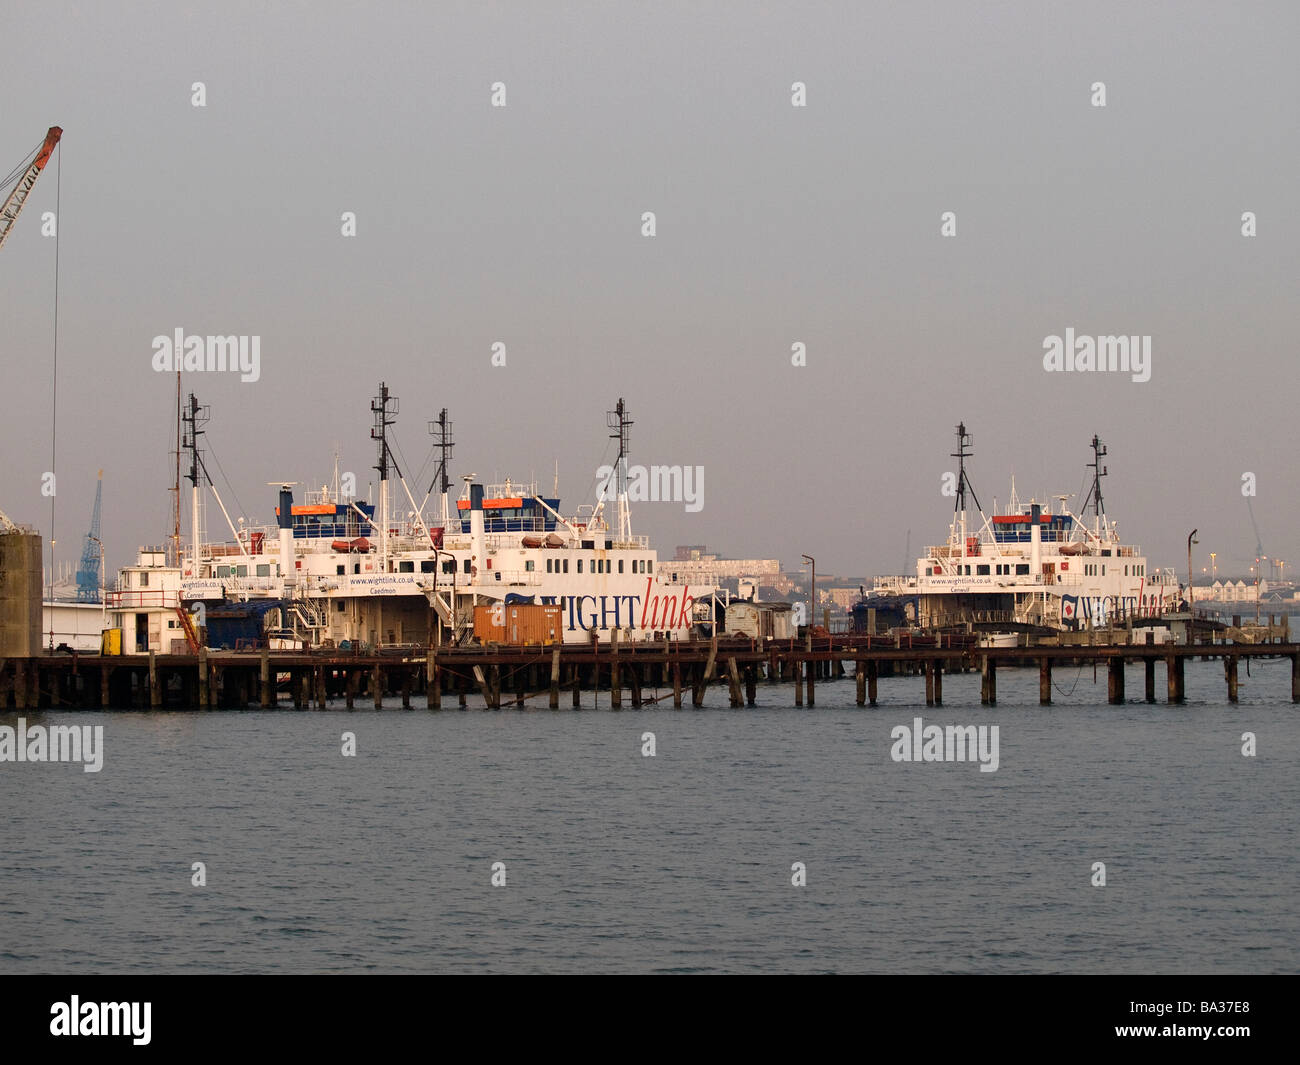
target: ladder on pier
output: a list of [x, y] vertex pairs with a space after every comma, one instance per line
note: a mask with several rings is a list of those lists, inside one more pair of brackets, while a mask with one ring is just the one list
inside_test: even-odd
[[180, 606], [176, 606], [175, 611], [180, 620], [190, 652], [197, 655], [200, 648], [198, 634], [190, 614]]

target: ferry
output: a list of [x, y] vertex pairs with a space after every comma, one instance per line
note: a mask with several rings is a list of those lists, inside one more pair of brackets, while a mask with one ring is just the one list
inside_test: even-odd
[[[870, 608], [874, 600], [888, 605], [906, 604], [909, 619], [925, 629], [976, 623], [985, 629], [1000, 624], [1065, 629], [1097, 627], [1177, 612], [1184, 592], [1173, 570], [1150, 568], [1140, 546], [1122, 543], [1115, 523], [1106, 515], [1100, 483], [1107, 470], [1099, 460], [1108, 453], [1100, 438], [1093, 436], [1092, 486], [1080, 510], [1092, 508], [1091, 521], [1077, 515], [1064, 505], [1070, 496], [1056, 496], [1057, 508], [1034, 501], [1021, 505], [1013, 487], [1007, 511], [985, 516], [965, 469], [971, 440], [964, 424], [957, 426], [958, 465], [954, 514], [945, 543], [931, 546], [916, 561], [915, 574], [879, 578], [858, 606]], [[968, 510], [968, 496], [975, 506]]]
[[[127, 649], [177, 651], [197, 648], [201, 626], [211, 647], [407, 648], [470, 642], [474, 638], [477, 608], [490, 607], [502, 623], [514, 607], [548, 606], [543, 642], [583, 643], [618, 635], [619, 641], [678, 640], [709, 635], [725, 609], [725, 590], [679, 578], [642, 535], [632, 533], [626, 474], [629, 418], [622, 398], [610, 416], [611, 438], [619, 440], [619, 457], [596, 501], [565, 517], [557, 494], [543, 495], [533, 481], [484, 484], [467, 474], [458, 500], [450, 500], [448, 468], [452, 445], [446, 410], [430, 425], [441, 460], [425, 501], [440, 487], [440, 513], [426, 517], [398, 467], [389, 443], [397, 400], [383, 384], [372, 405], [379, 480], [377, 501], [354, 499], [328, 484], [295, 501], [293, 482], [271, 482], [279, 488], [275, 525], [234, 524], [206, 475], [200, 442], [206, 418], [193, 396], [185, 408], [182, 445], [190, 457], [191, 535], [166, 558], [161, 547], [143, 548], [136, 566], [124, 567], [107, 605]], [[202, 534], [201, 494], [206, 482], [232, 535], [226, 542], [207, 542]], [[405, 517], [394, 516], [390, 497], [400, 490]]]

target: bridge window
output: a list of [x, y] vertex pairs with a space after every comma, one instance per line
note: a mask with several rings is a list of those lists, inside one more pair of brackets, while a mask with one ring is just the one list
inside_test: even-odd
[[426, 559], [420, 561], [420, 572], [425, 573], [434, 573], [436, 569], [436, 564], [435, 560]]
[[1025, 563], [1016, 564], [1016, 575], [1029, 575], [1029, 564]]
[[336, 575], [345, 575], [345, 565], [336, 565]]
[[526, 560], [525, 565], [525, 570], [528, 572], [534, 571], [535, 567], [535, 562], [532, 560]]
[[399, 561], [399, 565], [398, 572], [403, 573], [410, 573], [414, 572], [414, 561]]
[[259, 577], [270, 577], [270, 564], [258, 564], [256, 567], [256, 575]]
[[990, 575], [990, 569], [989, 565], [977, 565], [976, 570], [976, 575]]
[[443, 574], [455, 574], [455, 562], [454, 558], [443, 562], [442, 567]]

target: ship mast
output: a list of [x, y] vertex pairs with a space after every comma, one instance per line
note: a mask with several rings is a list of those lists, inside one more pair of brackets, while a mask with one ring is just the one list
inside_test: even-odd
[[171, 539], [171, 564], [181, 568], [181, 517], [180, 494], [181, 470], [181, 453], [183, 449], [183, 429], [181, 363], [178, 356], [176, 379], [176, 419], [175, 423], [176, 441], [175, 456], [176, 460], [174, 486], [173, 484], [174, 500], [173, 515], [174, 519], [173, 532]]
[[1087, 466], [1093, 470], [1093, 483], [1089, 493], [1084, 502], [1083, 510], [1086, 511], [1090, 501], [1094, 510], [1094, 535], [1101, 539], [1102, 531], [1106, 524], [1104, 505], [1100, 479], [1108, 474], [1108, 469], [1099, 461], [1108, 454], [1107, 449], [1098, 436], [1094, 435], [1090, 443], [1095, 458]]
[[433, 491], [435, 487], [439, 487], [441, 495], [441, 524], [445, 531], [449, 526], [449, 489], [451, 485], [449, 474], [449, 460], [453, 449], [452, 430], [452, 423], [448, 420], [446, 408], [442, 408], [438, 420], [428, 422], [428, 432], [436, 438], [433, 446], [440, 452], [438, 464], [429, 492]]
[[620, 397], [617, 402], [615, 410], [607, 413], [607, 426], [614, 431], [609, 437], [619, 441], [619, 451], [616, 466], [618, 510], [618, 540], [625, 544], [631, 540], [630, 517], [627, 490], [627, 457], [629, 453], [630, 427], [633, 423], [628, 414], [624, 400]]
[[961, 557], [965, 558], [967, 554], [967, 518], [966, 493], [968, 489], [977, 509], [981, 509], [965, 469], [965, 460], [974, 454], [970, 449], [972, 439], [963, 422], [955, 428], [958, 442], [958, 451], [949, 455], [959, 460], [959, 473], [956, 489], [955, 522], [960, 528]]
[[[191, 531], [193, 539], [191, 576], [198, 579], [201, 554], [201, 530], [200, 511], [201, 477], [206, 476], [207, 472], [201, 457], [198, 438], [204, 433], [203, 427], [209, 420], [209, 407], [199, 405], [195, 396], [191, 393], [182, 415], [182, 446], [190, 454], [190, 470], [186, 476], [191, 482]], [[178, 531], [178, 566], [179, 562], [179, 535]], [[179, 490], [177, 500], [179, 506]]]
[[390, 394], [385, 382], [381, 382], [379, 395], [372, 400], [371, 409], [374, 415], [374, 422], [370, 437], [378, 442], [378, 461], [375, 467], [380, 476], [380, 571], [387, 573], [388, 538], [389, 532], [388, 492], [389, 465], [397, 466], [387, 443], [387, 430], [395, 421], [394, 415], [398, 412], [398, 399]]

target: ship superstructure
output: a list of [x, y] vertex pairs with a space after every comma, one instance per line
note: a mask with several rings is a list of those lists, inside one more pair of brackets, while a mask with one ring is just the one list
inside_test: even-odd
[[1067, 496], [1056, 496], [1056, 509], [1035, 500], [1021, 504], [1014, 489], [1006, 512], [984, 515], [966, 471], [971, 439], [963, 423], [957, 427], [955, 508], [946, 543], [927, 547], [910, 576], [878, 578], [874, 591], [881, 598], [914, 600], [917, 624], [929, 628], [969, 623], [1012, 623], [1062, 629], [1106, 625], [1140, 617], [1155, 617], [1178, 610], [1181, 592], [1178, 578], [1169, 570], [1151, 570], [1139, 546], [1122, 543], [1115, 523], [1106, 514], [1100, 484], [1108, 469], [1100, 462], [1107, 452], [1099, 438], [1093, 436], [1092, 486], [1080, 510], [1093, 509], [1090, 522], [1066, 507]]
[[[418, 505], [388, 443], [398, 406], [385, 385], [372, 403], [380, 489], [374, 502], [353, 498], [326, 484], [295, 502], [293, 482], [279, 482], [275, 526], [234, 523], [212, 490], [232, 538], [217, 544], [202, 536], [200, 497], [207, 476], [200, 455], [199, 408], [192, 398], [185, 442], [191, 453], [191, 534], [180, 565], [179, 596], [187, 612], [224, 620], [246, 616], [255, 619], [258, 633], [282, 645], [387, 647], [458, 643], [472, 636], [476, 606], [551, 605], [560, 607], [558, 639], [569, 643], [608, 640], [616, 629], [622, 641], [683, 639], [706, 632], [718, 603], [718, 588], [679, 581], [671, 562], [661, 563], [647, 536], [632, 534], [625, 476], [629, 419], [622, 399], [610, 418], [611, 436], [619, 441], [619, 459], [596, 501], [565, 517], [557, 494], [543, 495], [535, 482], [479, 483], [474, 474], [464, 476], [459, 499], [450, 499], [451, 426], [445, 411], [430, 425], [441, 460], [423, 504]], [[617, 509], [613, 526], [605, 517], [607, 499]], [[136, 621], [123, 615], [118, 623], [129, 633]], [[435, 514], [424, 514], [436, 491]], [[123, 605], [139, 596], [117, 595]], [[137, 582], [139, 566], [126, 579]], [[173, 603], [158, 604], [164, 615]]]

